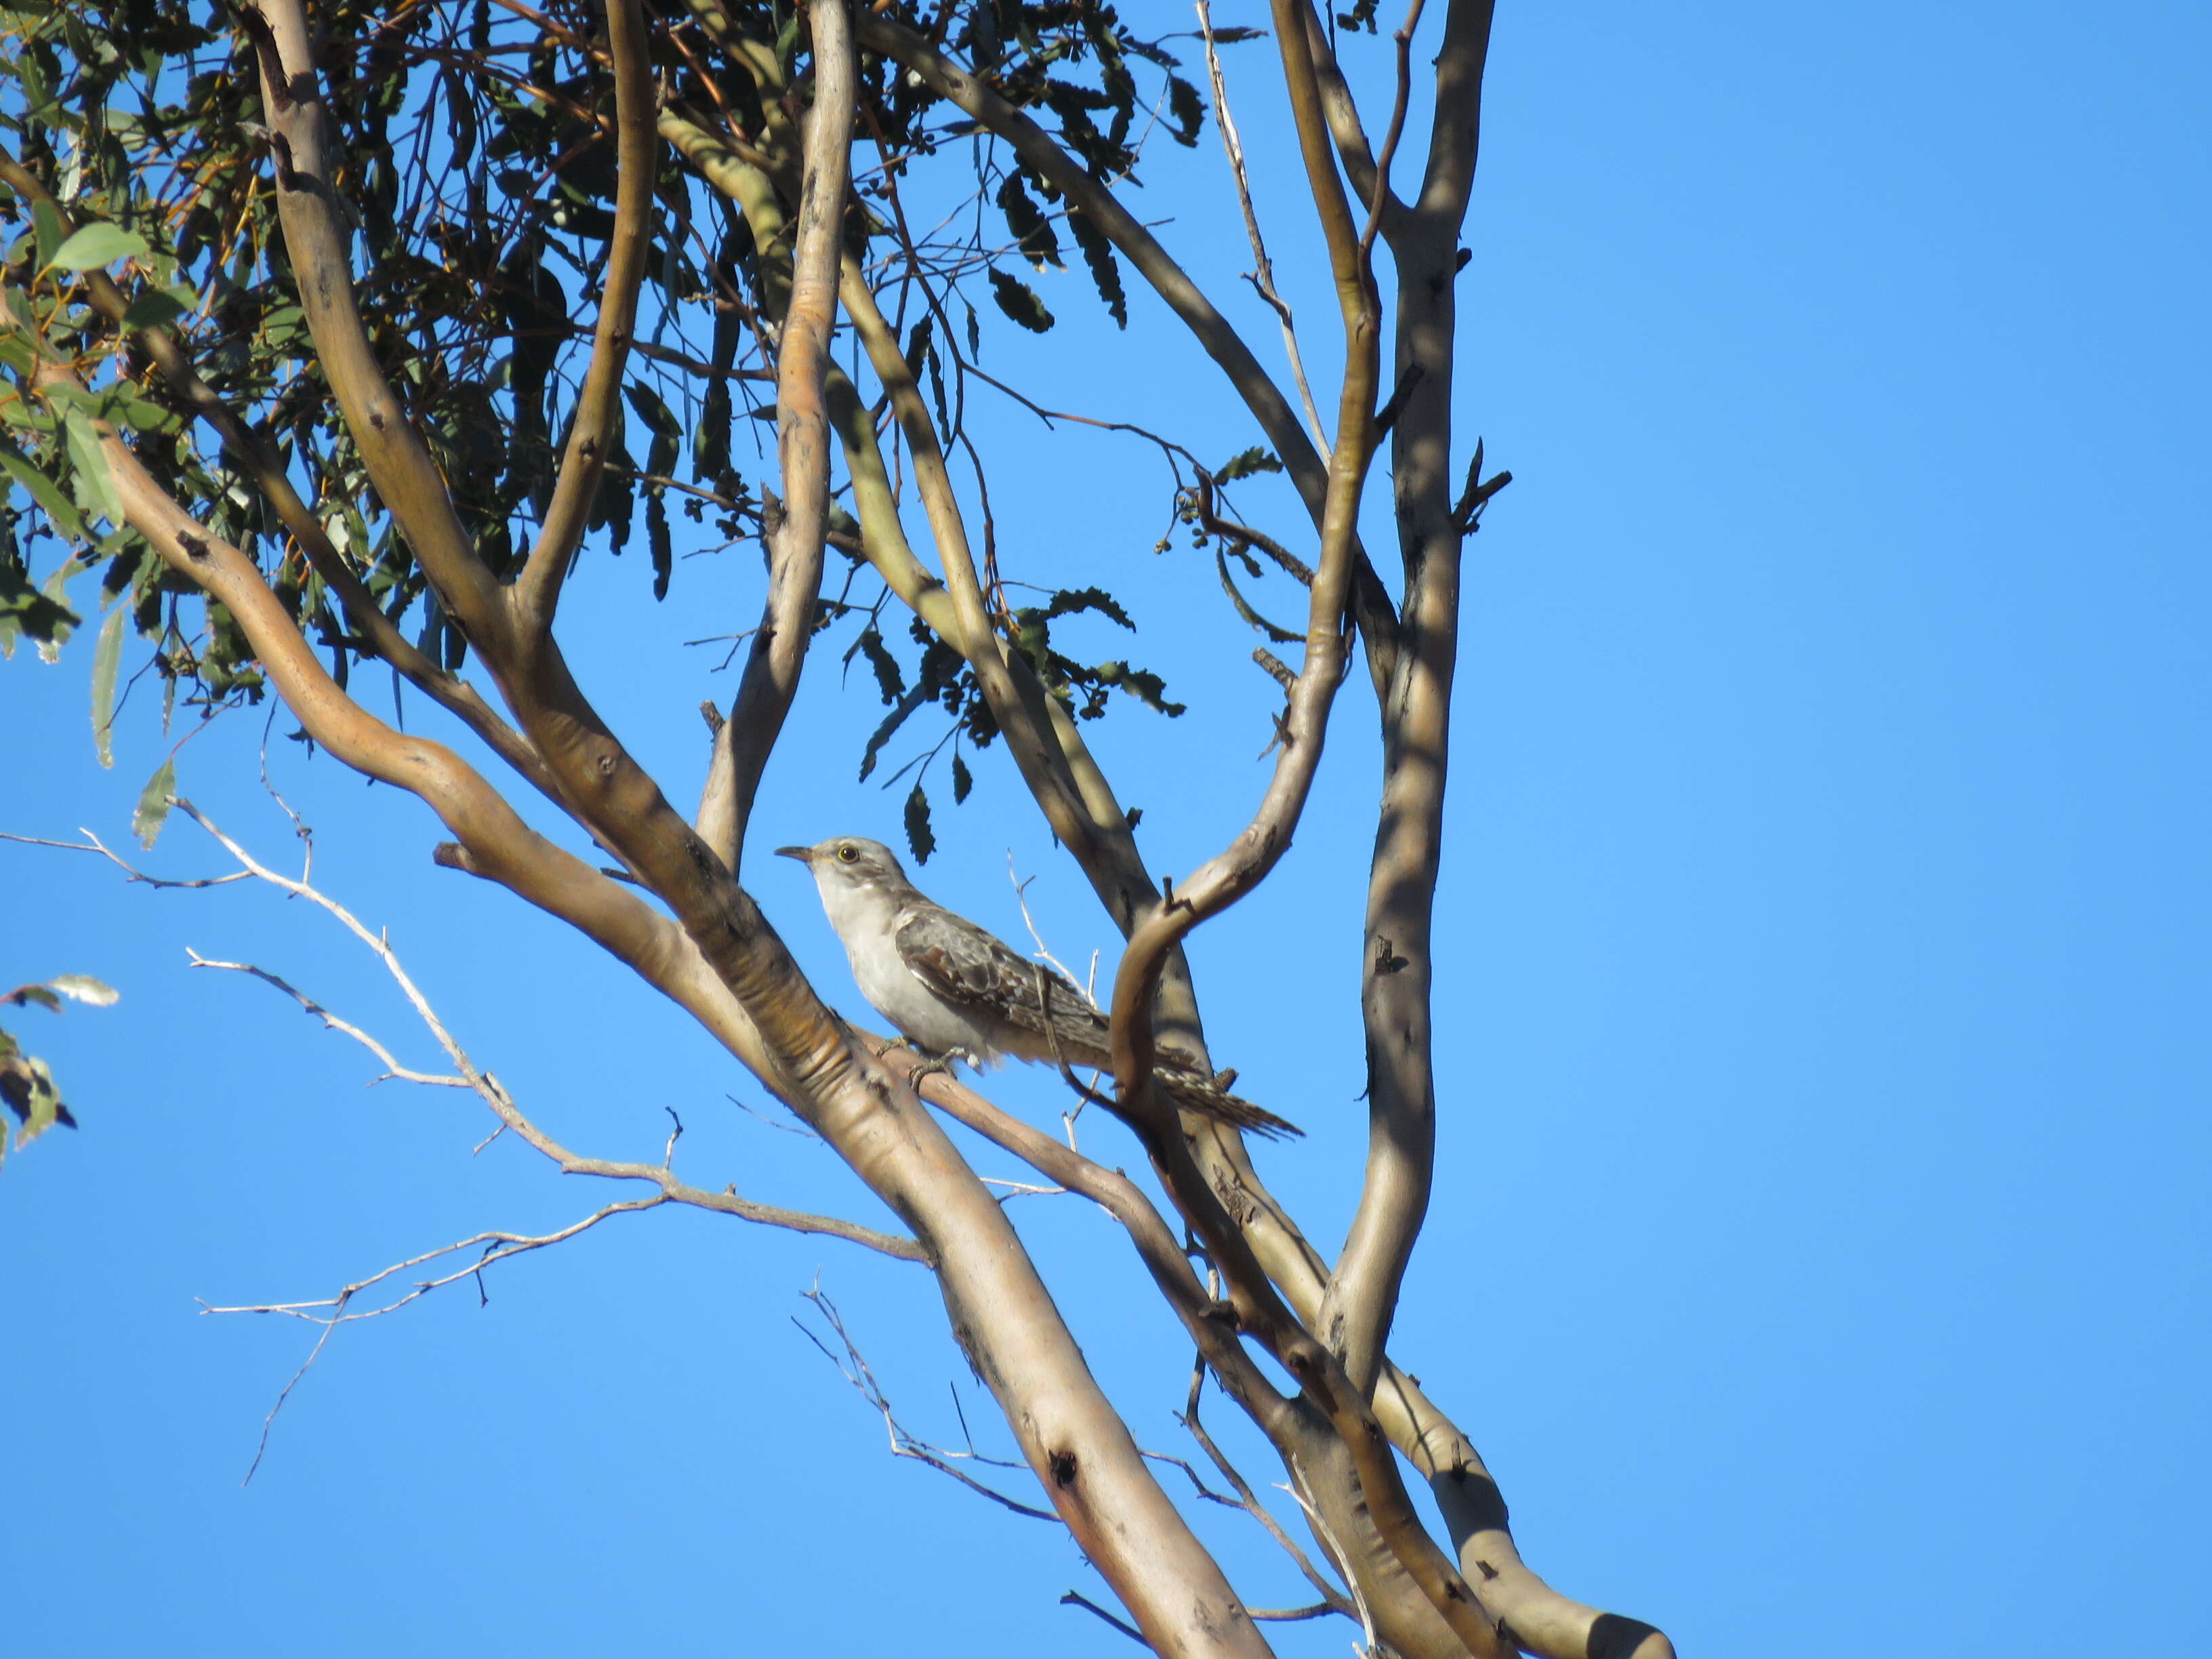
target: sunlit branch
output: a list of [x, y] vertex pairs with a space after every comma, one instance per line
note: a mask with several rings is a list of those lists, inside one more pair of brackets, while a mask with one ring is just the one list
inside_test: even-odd
[[605, 464], [622, 429], [621, 389], [650, 241], [654, 176], [658, 162], [653, 98], [645, 19], [640, 0], [605, 0], [617, 109], [617, 201], [592, 355], [551, 498], [523, 573], [509, 603], [523, 635], [542, 635], [550, 627], [565, 577], [581, 539]]
[[793, 249], [792, 282], [781, 323], [777, 363], [778, 455], [784, 493], [780, 509], [763, 501], [764, 539], [769, 561], [769, 595], [727, 725], [718, 735], [708, 787], [725, 798], [701, 812], [702, 834], [735, 877], [738, 871], [756, 790], [794, 696], [813, 628], [823, 572], [830, 498], [830, 428], [823, 410], [823, 385], [836, 313], [851, 146], [854, 65], [842, 0], [811, 0], [816, 98], [805, 126], [805, 169]]

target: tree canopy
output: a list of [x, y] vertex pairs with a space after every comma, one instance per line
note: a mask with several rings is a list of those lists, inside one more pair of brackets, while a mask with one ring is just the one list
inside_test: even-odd
[[[1320, 1599], [1379, 1651], [1659, 1659], [1663, 1634], [1559, 1595], [1519, 1560], [1500, 1495], [1470, 1440], [1386, 1348], [1435, 1177], [1434, 890], [1442, 849], [1463, 546], [1507, 477], [1452, 425], [1461, 238], [1475, 167], [1489, 5], [1413, 3], [1388, 38], [1365, 0], [1335, 17], [1276, 0], [1267, 26], [1147, 33], [1093, 0], [782, 4], [245, 3], [213, 11], [79, 1], [8, 12], [5, 306], [0, 644], [61, 652], [94, 611], [72, 579], [100, 570], [92, 724], [105, 753], [125, 678], [154, 677], [165, 730], [266, 702], [310, 750], [421, 799], [446, 830], [434, 857], [569, 923], [686, 1011], [853, 1169], [900, 1231], [705, 1190], [658, 1166], [575, 1152], [538, 1127], [428, 1013], [459, 1084], [556, 1166], [633, 1183], [641, 1193], [550, 1237], [483, 1235], [488, 1262], [663, 1202], [833, 1237], [927, 1268], [1050, 1506], [1159, 1652], [1260, 1654], [1267, 1638], [1101, 1392], [1011, 1221], [945, 1126], [956, 1123], [1109, 1213], [1218, 1385], [1282, 1460], [1316, 1565], [1218, 1455], [1218, 1474], [1301, 1565]], [[862, 665], [855, 760], [903, 782], [907, 850], [926, 863], [986, 757], [1006, 759], [1127, 943], [1097, 1000], [1110, 1022], [1111, 1075], [1069, 1084], [1133, 1129], [1152, 1167], [1149, 1188], [828, 1009], [746, 886], [754, 803], [807, 663]], [[1218, 641], [1280, 688], [1263, 784], [1219, 853], [1160, 883], [1085, 726], [1183, 714], [1109, 568], [1052, 576], [994, 532], [991, 472], [1053, 463], [978, 447], [968, 408], [988, 388], [1058, 426], [1100, 420], [1005, 368], [1018, 343], [1057, 326], [1034, 276], [1079, 259], [1103, 312], [1159, 361], [1160, 417], [1119, 424], [1159, 459], [1159, 534]], [[1231, 1085], [1208, 1048], [1184, 940], [1269, 880], [1299, 828], [1346, 684], [1370, 688], [1382, 771], [1358, 955], [1370, 1139], [1350, 1233], [1332, 1262], [1267, 1189], [1234, 1128], [1176, 1109], [1161, 1069]], [[682, 813], [599, 711], [570, 650], [594, 619], [562, 604], [579, 559], [633, 553], [657, 600], [684, 604], [678, 556], [758, 546], [767, 571], [736, 696], [708, 714], [712, 754], [698, 810]], [[1155, 151], [1198, 146], [1212, 124], [1237, 191], [1255, 290], [1279, 321], [1287, 374], [1273, 374], [1139, 213]], [[1249, 177], [1260, 166], [1301, 184], [1338, 307], [1316, 352], [1275, 289]], [[1297, 156], [1247, 157], [1226, 103], [1224, 52], [1276, 75], [1296, 118]], [[1179, 377], [1224, 375], [1250, 424], [1201, 451], [1172, 419]], [[332, 901], [228, 843], [246, 873], [329, 907], [413, 989], [387, 945]], [[180, 799], [174, 748], [143, 786], [136, 826], [149, 845]], [[1339, 58], [1370, 35], [1394, 95], [1363, 111]], [[1393, 555], [1362, 541], [1369, 495], [1389, 495]], [[1409, 1473], [1437, 1500], [1441, 1540], [1413, 1502]], [[409, 696], [451, 718], [410, 727]]]

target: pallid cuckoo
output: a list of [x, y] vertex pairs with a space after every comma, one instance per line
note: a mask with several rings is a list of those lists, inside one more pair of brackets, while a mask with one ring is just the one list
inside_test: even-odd
[[[855, 981], [866, 999], [915, 1047], [934, 1059], [958, 1057], [980, 1068], [1006, 1055], [1066, 1066], [1110, 1068], [1108, 1022], [1073, 983], [1042, 964], [1026, 959], [988, 931], [930, 901], [908, 881], [897, 858], [884, 845], [864, 838], [842, 836], [776, 851], [810, 866], [832, 927], [845, 946]], [[1180, 1108], [1264, 1135], [1298, 1134], [1295, 1126], [1227, 1091], [1221, 1083], [1163, 1053], [1155, 1071], [1161, 1091]]]

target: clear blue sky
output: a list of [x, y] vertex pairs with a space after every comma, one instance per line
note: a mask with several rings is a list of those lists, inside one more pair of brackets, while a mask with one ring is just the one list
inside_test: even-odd
[[[1503, 1480], [1532, 1565], [1574, 1594], [1668, 1629], [1688, 1656], [2055, 1655], [2178, 1638], [2208, 1538], [2208, 25], [2184, 6], [1502, 8], [1464, 278], [1462, 429], [1516, 474], [1473, 551], [1440, 988], [1443, 1176], [1394, 1347], [1468, 1428]], [[386, 1319], [348, 1328], [301, 1385], [252, 1486], [239, 1488], [264, 1414], [312, 1334], [280, 1321], [196, 1316], [216, 1304], [328, 1295], [347, 1279], [483, 1228], [550, 1229], [604, 1200], [503, 1142], [472, 1159], [482, 1109], [465, 1096], [384, 1085], [365, 1054], [261, 986], [187, 968], [184, 952], [255, 961], [373, 1028], [419, 1065], [434, 1060], [364, 954], [320, 917], [264, 890], [150, 893], [91, 859], [1, 846], [0, 984], [74, 970], [102, 976], [124, 1000], [109, 1011], [24, 1016], [85, 1122], [0, 1170], [0, 1277], [13, 1428], [0, 1484], [14, 1527], [0, 1643], [10, 1653], [580, 1655], [681, 1643], [688, 1650], [1121, 1654], [1125, 1638], [1055, 1601], [1098, 1586], [1057, 1529], [1008, 1516], [887, 1455], [881, 1425], [788, 1322], [818, 1273], [916, 1431], [958, 1440], [949, 1383], [988, 1449], [1006, 1444], [945, 1338], [927, 1279], [860, 1252], [670, 1210], [625, 1220]], [[324, 886], [385, 927], [477, 1059], [580, 1149], [657, 1157], [673, 1106], [690, 1128], [678, 1164], [703, 1183], [869, 1216], [854, 1183], [817, 1149], [732, 1109], [761, 1095], [671, 1008], [505, 894], [433, 868], [422, 809], [279, 743]], [[1035, 571], [1104, 571], [1146, 629], [1134, 651], [1194, 706], [1183, 721], [1119, 712], [1100, 733], [1126, 798], [1146, 807], [1150, 855], [1186, 869], [1240, 821], [1261, 780], [1269, 684], [1223, 647], [1211, 571], [1186, 551], [1155, 560], [1164, 474], [1116, 441], [1077, 438], [994, 480], [1009, 561]], [[1268, 895], [1202, 935], [1196, 954], [1217, 1052], [1312, 1139], [1261, 1155], [1318, 1239], [1348, 1214], [1363, 1123], [1354, 994], [1363, 856], [1375, 797], [1356, 680], [1309, 825]], [[647, 597], [643, 555], [586, 561], [568, 633], [617, 727], [678, 794], [696, 788], [701, 696], [727, 694], [708, 653], [659, 648], [747, 624], [758, 606], [748, 553], [679, 565], [669, 602]], [[114, 772], [97, 768], [84, 712], [89, 646], [0, 666], [0, 829], [125, 842], [132, 797], [161, 752], [149, 721], [125, 714]], [[1170, 1413], [1188, 1358], [1109, 1224], [1069, 1200], [1018, 1200], [1017, 1210], [1090, 1353], [1147, 1446], [1185, 1452]], [[1158, 416], [1224, 455], [1253, 439], [1203, 368], [1133, 352], [1094, 313], [1080, 270], [1039, 280], [1065, 323], [1046, 341], [994, 343], [992, 363], [1061, 403], [1103, 416]], [[994, 750], [976, 800], [939, 811], [939, 896], [1012, 932], [1010, 852], [1064, 957], [1109, 942]], [[854, 782], [859, 691], [822, 659], [771, 775], [757, 846], [848, 830], [897, 839], [896, 796]], [[1164, 236], [1224, 291], [1246, 259], [1210, 131], [1194, 155], [1162, 145], [1146, 194]], [[188, 748], [181, 787], [268, 857], [288, 833], [252, 781], [259, 720], [237, 718]], [[860, 1011], [800, 872], [763, 860], [752, 884], [834, 1001]], [[1247, 1527], [1201, 1516], [1255, 1601], [1294, 1599], [1298, 1587]], [[1274, 188], [1274, 253], [1325, 337], [1313, 241]], [[1256, 150], [1284, 130], [1261, 90], [1272, 48], [1248, 46], [1238, 111]], [[149, 859], [164, 874], [211, 874], [220, 851], [180, 820]], [[1282, 1633], [1285, 1654], [1341, 1652], [1341, 1626]], [[1035, 1076], [1000, 1079], [1010, 1103], [1056, 1109]], [[1273, 330], [1255, 302], [1231, 301], [1257, 346]]]

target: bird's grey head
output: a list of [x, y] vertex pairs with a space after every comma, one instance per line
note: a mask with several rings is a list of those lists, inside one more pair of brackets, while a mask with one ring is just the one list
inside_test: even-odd
[[905, 872], [895, 854], [880, 842], [856, 836], [837, 836], [808, 847], [786, 847], [776, 849], [778, 855], [796, 859], [809, 866], [825, 898], [836, 892], [883, 885], [906, 886]]

